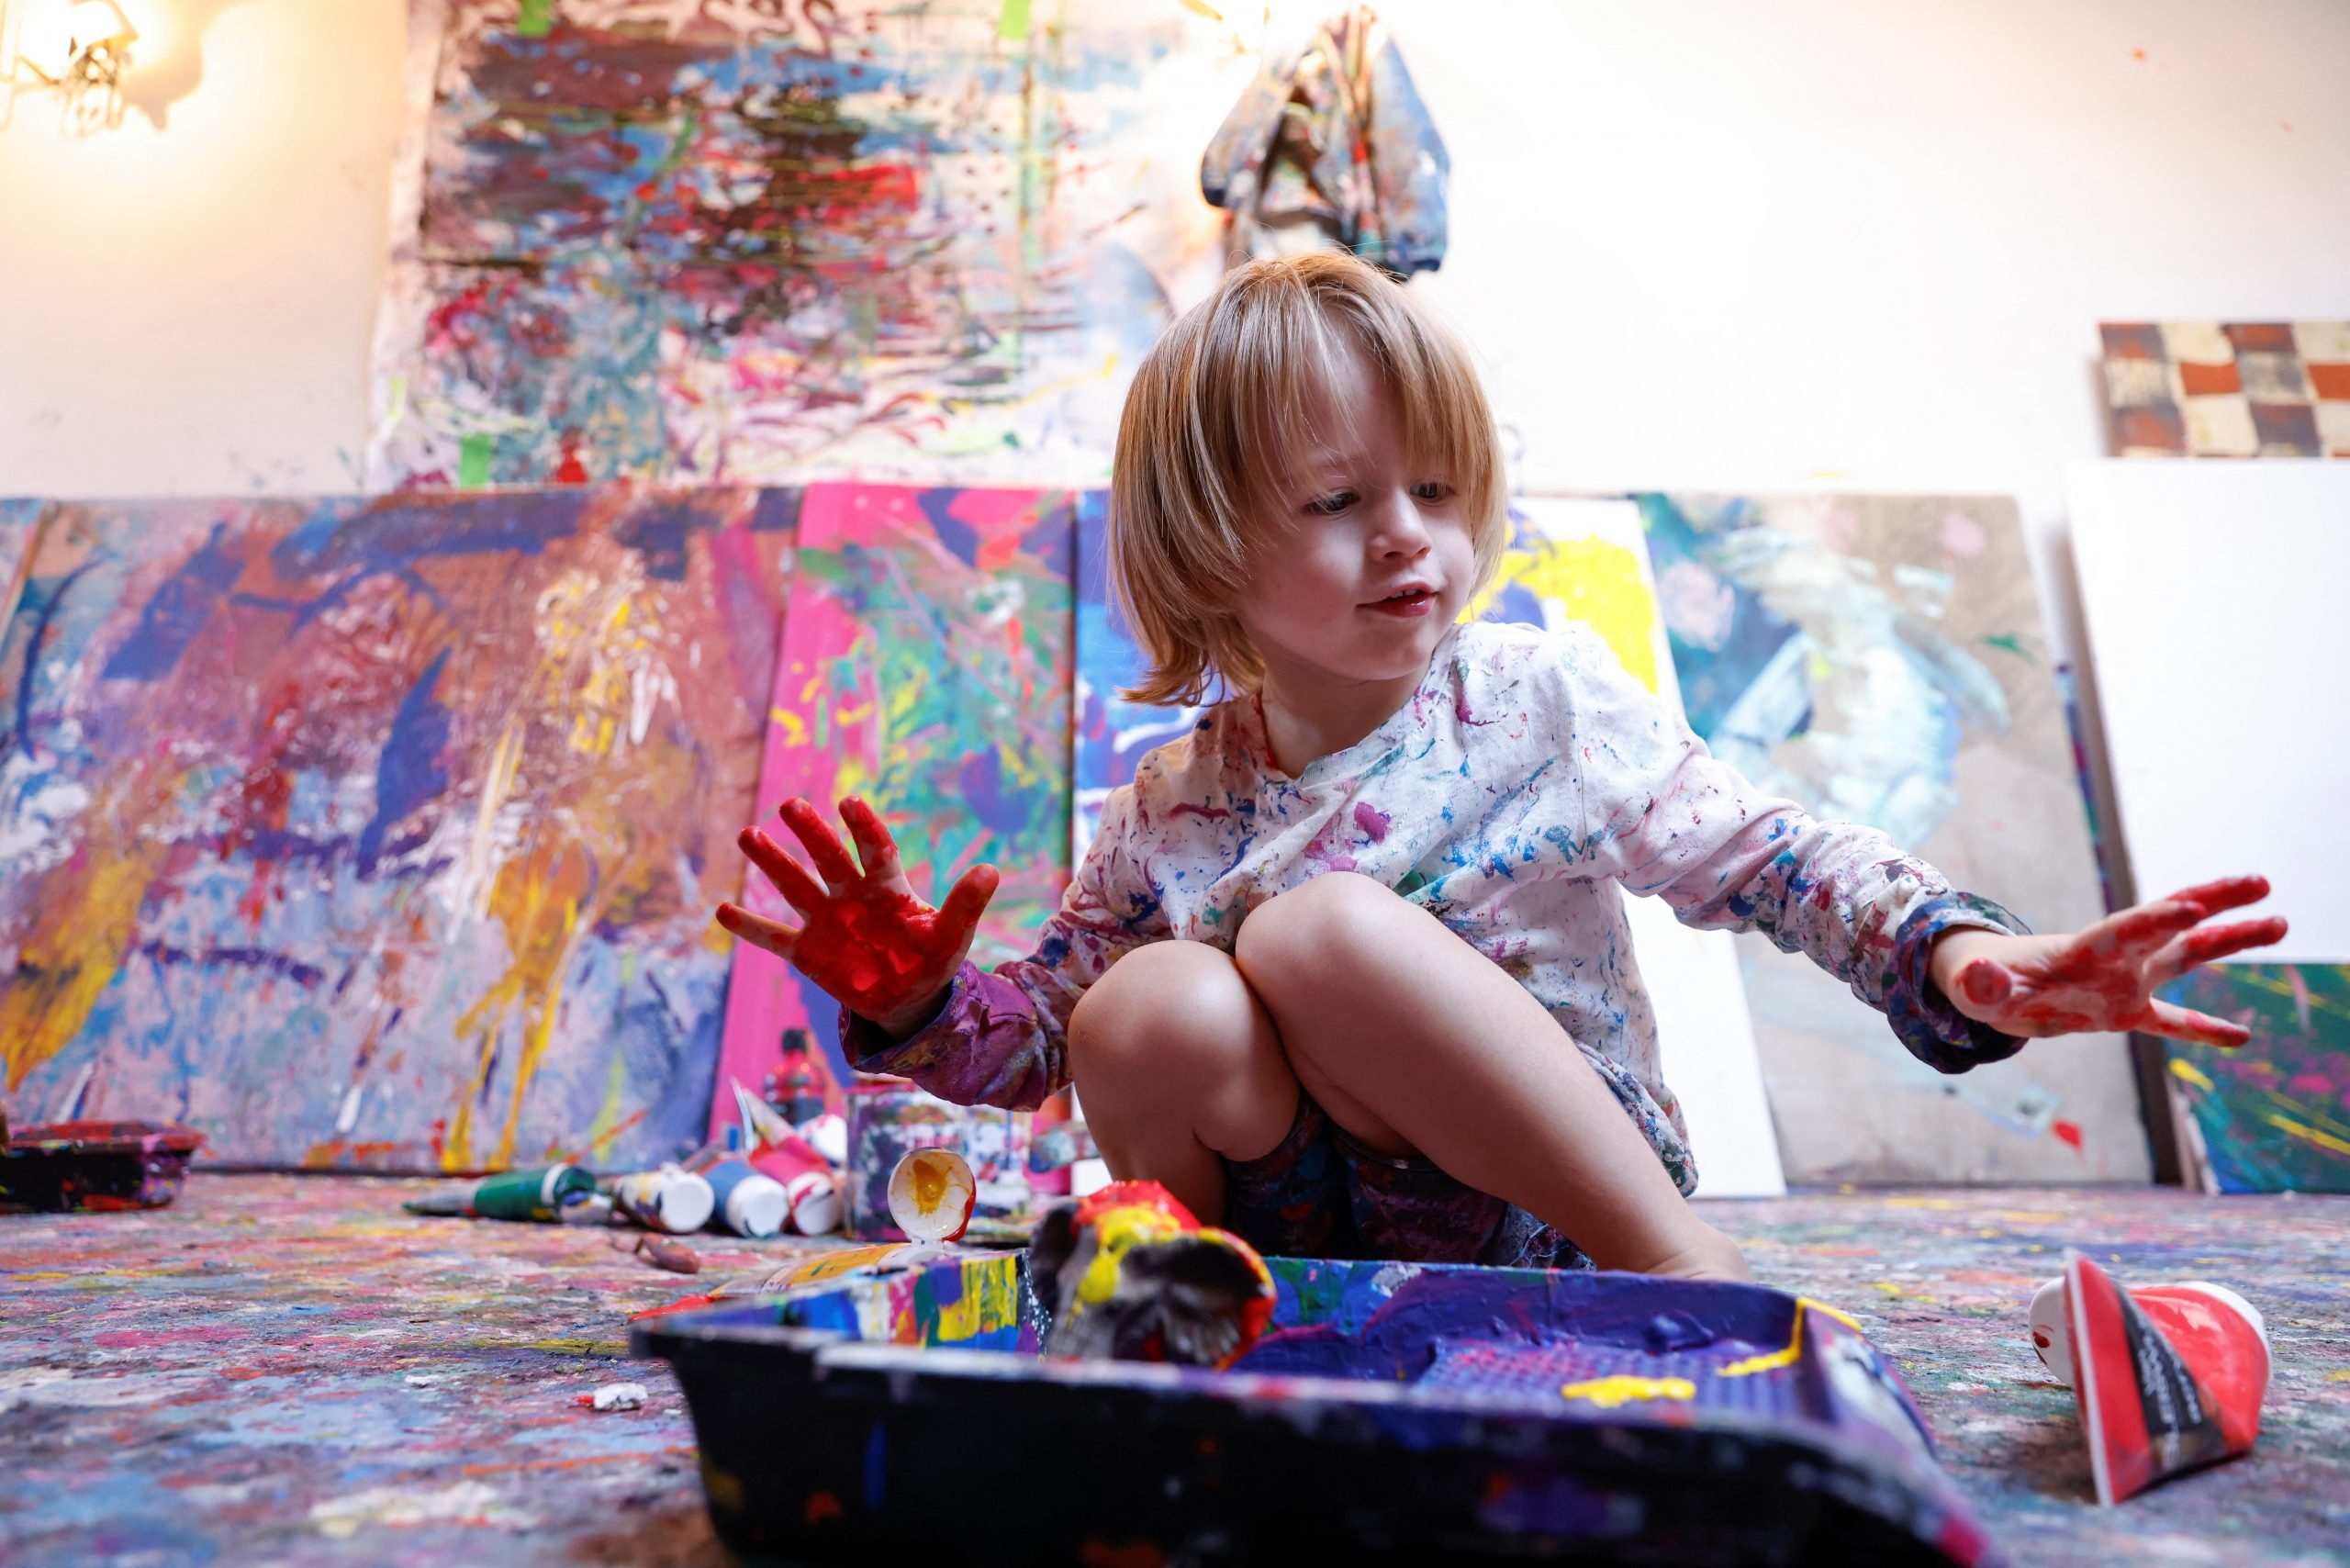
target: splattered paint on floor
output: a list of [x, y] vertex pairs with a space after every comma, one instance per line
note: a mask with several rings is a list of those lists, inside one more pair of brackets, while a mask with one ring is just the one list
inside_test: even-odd
[[[196, 1176], [174, 1207], [150, 1215], [0, 1219], [0, 1560], [175, 1567], [203, 1562], [723, 1564], [703, 1513], [689, 1420], [666, 1366], [621, 1361], [626, 1312], [674, 1298], [680, 1283], [610, 1249], [602, 1232], [407, 1218], [397, 1205], [416, 1185], [360, 1178]], [[1952, 1473], [2019, 1564], [2350, 1562], [2350, 1198], [2206, 1198], [2172, 1192], [2014, 1190], [1835, 1194], [1707, 1205], [1705, 1213], [1742, 1241], [1761, 1282], [1818, 1296], [1850, 1311], [1901, 1367]], [[2070, 1242], [2087, 1248], [2127, 1282], [2206, 1276], [2238, 1288], [2267, 1315], [2277, 1362], [2259, 1446], [2249, 1458], [2099, 1513], [2069, 1394], [2041, 1368], [2024, 1335], [2023, 1305]], [[711, 1277], [782, 1260], [791, 1246], [697, 1238]], [[645, 1383], [644, 1408], [598, 1415], [573, 1403], [602, 1383]]]

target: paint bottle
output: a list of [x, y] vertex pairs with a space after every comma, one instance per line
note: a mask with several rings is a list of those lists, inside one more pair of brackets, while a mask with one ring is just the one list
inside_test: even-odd
[[715, 1161], [701, 1172], [713, 1194], [716, 1214], [727, 1228], [739, 1235], [758, 1239], [778, 1235], [790, 1208], [785, 1186], [757, 1170], [739, 1156]]
[[782, 1062], [767, 1075], [765, 1099], [795, 1129], [826, 1113], [822, 1084], [810, 1059], [811, 1036], [805, 1028], [792, 1027], [784, 1030], [780, 1046]]
[[647, 1227], [674, 1234], [685, 1234], [702, 1228], [713, 1213], [716, 1201], [711, 1183], [702, 1177], [674, 1165], [610, 1179], [607, 1184], [617, 1213]]

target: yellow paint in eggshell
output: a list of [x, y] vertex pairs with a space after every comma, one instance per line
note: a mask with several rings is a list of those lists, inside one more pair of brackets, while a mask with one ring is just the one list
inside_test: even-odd
[[1604, 1408], [1615, 1408], [1629, 1402], [1660, 1399], [1686, 1400], [1694, 1398], [1695, 1385], [1687, 1379], [1675, 1377], [1653, 1379], [1620, 1374], [1563, 1385], [1559, 1392], [1566, 1398], [1583, 1400]]

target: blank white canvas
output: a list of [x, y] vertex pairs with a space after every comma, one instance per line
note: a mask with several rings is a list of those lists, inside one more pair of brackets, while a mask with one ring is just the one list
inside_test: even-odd
[[[1700, 1197], [1782, 1196], [1785, 1186], [1733, 936], [1728, 932], [1695, 930], [1681, 925], [1660, 899], [1625, 898], [1635, 953], [1655, 1014], [1663, 1076], [1680, 1102], [1700, 1177]], [[1531, 531], [1553, 541], [1605, 540], [1631, 553], [1652, 606], [1657, 593], [1637, 504], [1620, 499], [1519, 496], [1511, 504], [1528, 519]], [[1652, 619], [1660, 695], [1678, 708], [1680, 700], [1662, 614]]]
[[2067, 496], [2096, 683], [2124, 843], [2139, 898], [2152, 899], [2219, 876], [2258, 871], [2274, 883], [2274, 896], [2255, 913], [2285, 914], [2293, 927], [2286, 943], [2245, 957], [2259, 962], [2350, 963], [2350, 464], [2342, 461], [2133, 459], [2076, 465], [2068, 473]]

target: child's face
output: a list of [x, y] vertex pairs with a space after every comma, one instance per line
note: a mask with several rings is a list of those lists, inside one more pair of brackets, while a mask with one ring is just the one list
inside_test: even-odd
[[1455, 489], [1456, 476], [1414, 465], [1407, 454], [1389, 394], [1369, 364], [1349, 346], [1310, 420], [1312, 458], [1302, 471], [1278, 476], [1272, 490], [1287, 515], [1261, 519], [1251, 547], [1249, 584], [1236, 611], [1275, 687], [1303, 691], [1318, 685], [1356, 685], [1420, 678], [1436, 644], [1461, 610], [1474, 576], [1474, 544]]

